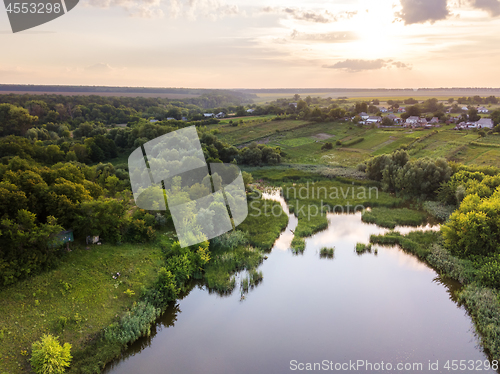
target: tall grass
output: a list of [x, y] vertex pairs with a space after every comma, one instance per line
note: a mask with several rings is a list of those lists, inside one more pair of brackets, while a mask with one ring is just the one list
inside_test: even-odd
[[357, 254], [362, 254], [366, 252], [371, 252], [372, 246], [372, 244], [371, 243], [367, 244], [361, 243], [357, 243], [355, 247], [355, 250]]
[[238, 226], [238, 229], [244, 232], [248, 233], [248, 238], [251, 245], [266, 250], [271, 249], [275, 241], [288, 224], [288, 217], [282, 209], [278, 202], [269, 200], [252, 200], [249, 205], [249, 214], [243, 223]]
[[291, 244], [291, 249], [294, 254], [301, 254], [304, 252], [306, 244], [305, 245], [305, 241], [303, 238], [295, 236], [292, 241]]
[[322, 258], [333, 259], [334, 257], [335, 248], [334, 247], [332, 248], [323, 247], [320, 251], [320, 258]]
[[362, 221], [368, 223], [373, 223], [379, 226], [394, 229], [397, 225], [410, 226], [420, 226], [426, 221], [426, 217], [423, 213], [405, 208], [395, 209], [391, 209], [383, 207], [374, 207], [369, 211], [365, 211], [362, 215]]

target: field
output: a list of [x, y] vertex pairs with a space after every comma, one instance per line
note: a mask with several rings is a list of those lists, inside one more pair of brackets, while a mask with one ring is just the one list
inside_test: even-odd
[[[500, 167], [500, 134], [489, 134], [482, 138], [476, 130], [461, 131], [453, 130], [453, 124], [432, 129], [413, 129], [400, 128], [384, 129], [359, 127], [348, 122], [335, 122], [319, 123], [294, 120], [271, 121], [268, 116], [260, 119], [254, 117], [238, 126], [232, 126], [228, 124], [210, 125], [209, 129], [216, 130], [218, 138], [238, 147], [248, 145], [251, 141], [272, 146], [279, 146], [285, 154], [284, 162], [294, 164], [323, 165], [329, 167], [355, 167], [372, 156], [390, 153], [402, 147], [406, 148], [412, 158], [428, 157], [435, 158], [441, 157], [466, 164], [491, 165]], [[321, 150], [322, 146], [328, 142], [332, 143], [333, 150]], [[353, 145], [353, 141], [363, 139]]]
[[[80, 245], [65, 255], [60, 265], [54, 270], [45, 272], [0, 291], [0, 358], [3, 373], [14, 373], [28, 370], [27, 354], [31, 349], [31, 343], [35, 341], [44, 333], [50, 332], [60, 336], [60, 341], [71, 343], [73, 353], [83, 348], [87, 338], [99, 332], [110, 324], [141, 295], [141, 287], [149, 287], [156, 280], [158, 270], [163, 264], [163, 257], [158, 247], [150, 245], [136, 245], [128, 244], [117, 247], [109, 245], [93, 245], [89, 251]], [[132, 290], [135, 294], [123, 294], [128, 290]]]
[[308, 90], [304, 89], [263, 90], [248, 90], [259, 97], [255, 102], [261, 104], [273, 101], [282, 98], [290, 98], [297, 94], [304, 98], [308, 96], [314, 97], [331, 98], [347, 97], [349, 101], [372, 100], [376, 98], [383, 102], [390, 100], [403, 100], [407, 98], [415, 98], [421, 101], [432, 98], [436, 98], [440, 100], [444, 101], [451, 97], [457, 98], [465, 96], [467, 97], [477, 95], [486, 97], [492, 95], [498, 95], [498, 91], [482, 90], [476, 90], [472, 91], [457, 89], [441, 90], [437, 89], [433, 90], [424, 90], [402, 89], [393, 90], [377, 89], [361, 89], [357, 90], [329, 89], [313, 89]]

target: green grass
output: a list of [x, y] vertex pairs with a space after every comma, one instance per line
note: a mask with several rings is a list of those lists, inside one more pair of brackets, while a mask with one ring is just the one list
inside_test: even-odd
[[281, 144], [291, 147], [297, 147], [308, 144], [317, 142], [316, 141], [316, 140], [312, 138], [308, 137], [297, 137], [299, 138], [290, 139], [286, 139], [281, 141]]
[[[92, 246], [90, 250], [80, 247], [65, 255], [57, 269], [40, 274], [0, 291], [0, 328], [3, 332], [3, 338], [0, 345], [0, 372], [15, 373], [28, 370], [28, 357], [21, 353], [29, 350], [32, 342], [36, 341], [44, 333], [51, 332], [59, 336], [61, 342], [68, 342], [73, 345], [72, 354], [84, 349], [86, 337], [96, 334], [111, 323], [119, 315], [135, 301], [139, 299], [143, 287], [148, 287], [156, 280], [158, 268], [163, 264], [162, 252], [154, 245], [127, 245], [118, 246], [104, 245]], [[128, 296], [125, 292], [129, 289], [136, 294]], [[121, 274], [117, 279], [112, 279], [117, 272]]]
[[295, 183], [295, 185], [288, 183], [283, 185], [283, 193], [291, 211], [298, 217], [298, 225], [295, 231], [295, 235], [301, 237], [307, 237], [327, 227], [328, 223], [326, 216], [327, 212], [334, 212], [354, 213], [370, 206], [383, 206], [392, 207], [401, 203], [401, 200], [387, 193], [380, 191], [375, 185], [362, 181], [351, 181], [353, 182], [334, 180], [324, 181], [314, 182], [316, 183]]
[[205, 279], [209, 288], [217, 291], [222, 294], [230, 293], [235, 288], [235, 281], [233, 274], [238, 271], [243, 270], [253, 271], [262, 262], [263, 256], [262, 252], [258, 249], [247, 246], [240, 246], [234, 249], [228, 248], [217, 248], [211, 252], [211, 261], [205, 266]]
[[320, 258], [324, 258], [333, 259], [334, 257], [335, 248], [331, 248], [323, 247], [320, 251]]
[[362, 254], [366, 252], [371, 252], [372, 244], [357, 243], [355, 247], [355, 249], [358, 254]]
[[238, 230], [249, 233], [249, 239], [251, 244], [265, 250], [271, 249], [275, 241], [281, 232], [284, 230], [288, 223], [288, 217], [282, 209], [280, 204], [278, 202], [267, 200], [251, 200], [249, 206], [249, 214], [243, 223], [238, 226]]
[[426, 215], [420, 212], [404, 208], [392, 209], [381, 207], [375, 207], [370, 210], [365, 211], [362, 215], [362, 221], [368, 223], [373, 223], [379, 226], [393, 229], [396, 225], [411, 226], [421, 226], [426, 220]]
[[294, 254], [300, 254], [304, 252], [306, 244], [305, 245], [305, 240], [301, 237], [299, 237], [295, 236], [292, 241], [291, 244], [291, 249]]

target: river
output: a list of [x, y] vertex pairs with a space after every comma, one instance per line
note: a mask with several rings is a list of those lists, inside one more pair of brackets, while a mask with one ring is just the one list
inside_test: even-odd
[[[243, 296], [237, 288], [229, 297], [211, 293], [202, 285], [196, 285], [160, 318], [150, 336], [134, 343], [122, 357], [107, 367], [107, 374], [193, 374], [197, 373], [220, 374], [277, 374], [319, 368], [333, 372], [384, 373], [469, 373], [475, 370], [451, 370], [453, 364], [467, 359], [467, 365], [481, 366], [481, 373], [495, 373], [482, 365], [487, 359], [478, 341], [472, 321], [466, 310], [455, 301], [454, 292], [461, 286], [456, 282], [442, 278], [425, 264], [397, 247], [374, 247], [371, 253], [357, 254], [354, 249], [357, 242], [368, 243], [371, 234], [380, 234], [388, 231], [373, 224], [362, 223], [360, 214], [342, 215], [328, 214], [329, 228], [306, 239], [304, 255], [294, 255], [289, 248], [297, 222], [296, 216], [290, 215], [288, 226], [277, 241], [267, 259], [259, 268], [264, 277], [263, 281]], [[335, 246], [334, 258], [320, 258], [320, 248]], [[288, 214], [286, 203], [276, 194], [265, 194], [266, 198], [279, 200]], [[401, 232], [409, 232], [410, 228], [395, 228]], [[450, 370], [444, 368], [449, 359]]]

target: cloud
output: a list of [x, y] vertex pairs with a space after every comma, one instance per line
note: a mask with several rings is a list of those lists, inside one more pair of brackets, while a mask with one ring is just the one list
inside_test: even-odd
[[99, 63], [83, 68], [87, 71], [94, 72], [109, 72], [113, 70], [113, 68], [109, 65], [106, 63]]
[[[447, 0], [400, 0], [402, 8], [400, 12], [396, 12], [395, 15], [398, 19], [403, 21], [406, 25], [429, 22], [432, 24], [436, 21], [446, 19], [450, 14], [447, 4]], [[490, 1], [488, 0], [479, 0], [482, 1]]]
[[351, 19], [358, 12], [343, 12], [338, 14], [334, 14], [326, 10], [322, 11], [306, 10], [288, 7], [283, 8], [273, 7], [268, 6], [261, 9], [265, 13], [269, 13], [284, 14], [289, 18], [301, 21], [311, 22], [316, 23], [329, 23], [336, 22], [343, 19]]
[[223, 0], [87, 0], [87, 5], [102, 8], [119, 7], [128, 12], [130, 16], [144, 18], [163, 18], [166, 12], [169, 18], [177, 18], [183, 16], [192, 19], [196, 19], [198, 15], [202, 14], [208, 18], [217, 19], [226, 16], [236, 15], [240, 13], [238, 6], [224, 3]]
[[487, 11], [491, 16], [495, 17], [500, 15], [500, 1], [496, 0], [473, 0], [472, 3], [473, 7], [483, 10]]
[[299, 41], [319, 42], [326, 43], [339, 43], [353, 41], [358, 39], [355, 33], [351, 31], [336, 32], [326, 33], [302, 33], [294, 29], [290, 36], [293, 39]]
[[378, 59], [373, 60], [353, 59], [347, 59], [347, 60], [338, 62], [332, 65], [323, 65], [323, 68], [340, 69], [350, 72], [357, 72], [367, 70], [379, 70], [384, 68], [389, 69], [393, 67], [401, 69], [406, 69], [411, 70], [411, 65], [402, 62], [390, 60]]

